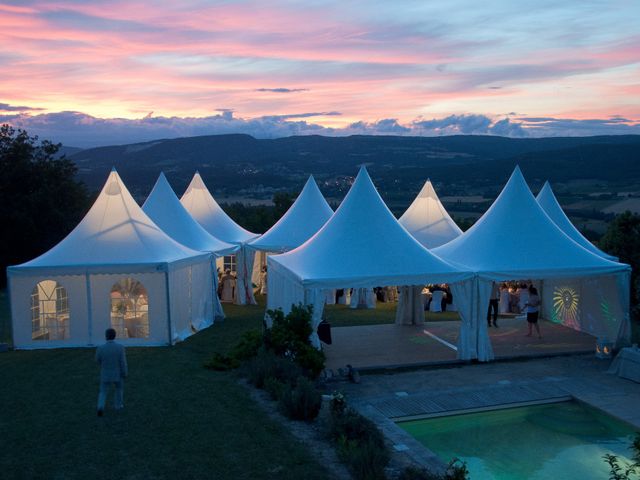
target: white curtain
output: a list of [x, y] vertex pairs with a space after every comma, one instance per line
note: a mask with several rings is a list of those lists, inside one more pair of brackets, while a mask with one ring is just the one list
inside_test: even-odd
[[354, 288], [352, 292], [350, 303], [350, 308], [364, 308], [371, 309], [376, 308], [376, 298], [372, 288]]
[[477, 358], [477, 351], [476, 347], [477, 331], [476, 300], [477, 280], [473, 279], [462, 282], [455, 283], [450, 285], [453, 294], [456, 302], [461, 320], [460, 328], [457, 346], [457, 358], [463, 360], [471, 360]]
[[223, 308], [217, 293], [219, 284], [217, 270], [215, 260], [214, 261], [214, 266], [212, 274], [213, 280], [213, 307], [212, 305], [213, 313], [213, 320], [224, 320], [225, 316]]
[[310, 339], [311, 343], [315, 348], [320, 349], [321, 347], [320, 341], [317, 332], [317, 328], [322, 320], [323, 313], [326, 296], [326, 290], [316, 289], [305, 289], [305, 304], [313, 306], [312, 319], [312, 331]]
[[253, 295], [252, 276], [255, 251], [243, 244], [236, 254], [237, 281], [235, 294], [234, 303], [240, 305], [244, 305], [248, 304], [253, 305], [257, 303]]
[[420, 325], [424, 324], [424, 303], [422, 294], [423, 286], [401, 286], [396, 313], [395, 323], [398, 325]]
[[476, 315], [477, 329], [476, 348], [478, 361], [485, 362], [495, 359], [487, 327], [486, 317], [488, 310], [493, 281], [484, 279], [477, 279], [478, 291], [477, 302], [478, 310]]
[[461, 325], [458, 340], [458, 358], [462, 360], [469, 360], [476, 359], [483, 362], [494, 360], [494, 355], [487, 329], [486, 317], [492, 285], [492, 281], [476, 278], [452, 284], [451, 288], [456, 302], [461, 320]]
[[631, 270], [616, 274], [616, 284], [624, 318], [620, 325], [616, 342], [616, 348], [628, 344], [631, 338], [630, 311], [630, 286]]

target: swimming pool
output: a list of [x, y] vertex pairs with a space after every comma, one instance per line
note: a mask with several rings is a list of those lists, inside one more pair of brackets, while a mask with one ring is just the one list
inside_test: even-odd
[[539, 480], [553, 478], [589, 480], [608, 478], [609, 469], [602, 457], [607, 453], [613, 453], [628, 461], [632, 453], [629, 448], [634, 437], [634, 430], [628, 425], [597, 410], [576, 402], [565, 402], [513, 408], [402, 422], [397, 424], [445, 462], [456, 457], [466, 462], [472, 480], [490, 479], [501, 480]]

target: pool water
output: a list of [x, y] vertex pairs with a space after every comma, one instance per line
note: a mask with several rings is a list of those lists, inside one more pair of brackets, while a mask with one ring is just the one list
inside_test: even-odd
[[403, 422], [397, 424], [424, 445], [446, 463], [455, 457], [467, 463], [471, 480], [491, 479], [498, 480], [549, 479], [553, 478], [583, 480], [608, 478], [609, 468], [602, 456], [608, 453], [617, 454], [621, 459], [629, 461], [632, 454], [630, 448], [635, 432], [631, 427], [599, 411], [575, 402], [557, 403], [514, 408]]

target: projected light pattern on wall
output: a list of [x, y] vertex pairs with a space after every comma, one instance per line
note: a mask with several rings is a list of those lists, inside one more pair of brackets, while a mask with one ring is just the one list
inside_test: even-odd
[[578, 325], [578, 311], [580, 296], [576, 289], [566, 286], [558, 286], [560, 287], [555, 287], [553, 295], [553, 309], [554, 317], [563, 324], [568, 326], [577, 327]]

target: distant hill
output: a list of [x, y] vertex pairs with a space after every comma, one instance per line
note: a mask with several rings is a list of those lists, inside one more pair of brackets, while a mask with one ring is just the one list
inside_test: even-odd
[[216, 194], [267, 195], [278, 189], [299, 190], [308, 174], [314, 174], [326, 195], [341, 197], [348, 188], [350, 179], [356, 174], [358, 165], [366, 164], [376, 184], [387, 198], [408, 198], [414, 195], [427, 177], [444, 185], [449, 193], [468, 192], [469, 188], [503, 185], [516, 163], [520, 165], [528, 180], [560, 182], [578, 179], [597, 179], [605, 181], [640, 181], [640, 136], [613, 136], [517, 139], [491, 136], [402, 137], [392, 136], [361, 136], [339, 137], [305, 136], [258, 140], [245, 134], [190, 137], [88, 149], [69, 155], [78, 165], [81, 179], [94, 189], [101, 186], [111, 167], [115, 166], [133, 192], [140, 197], [148, 193], [160, 172], [164, 171], [178, 193], [182, 193], [195, 171], [199, 170], [207, 184]]

